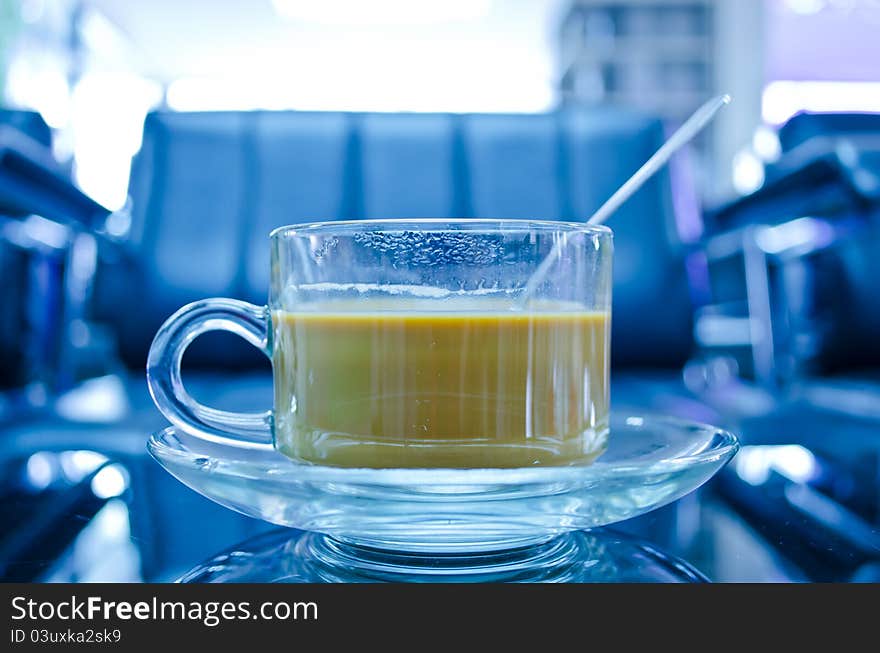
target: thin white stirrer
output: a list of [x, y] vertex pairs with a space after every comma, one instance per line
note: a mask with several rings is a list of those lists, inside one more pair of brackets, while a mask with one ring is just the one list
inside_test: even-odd
[[[716, 114], [720, 109], [732, 100], [727, 93], [712, 98], [695, 111], [681, 126], [627, 181], [623, 183], [587, 221], [587, 225], [598, 225], [604, 222], [651, 177], [664, 165], [677, 150], [694, 138]], [[563, 234], [529, 279], [520, 298], [520, 303], [526, 301], [543, 281], [552, 265], [561, 255], [566, 242], [565, 234]]]

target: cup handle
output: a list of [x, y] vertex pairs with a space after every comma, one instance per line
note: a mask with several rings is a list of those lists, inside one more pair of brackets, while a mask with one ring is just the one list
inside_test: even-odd
[[181, 363], [184, 352], [197, 336], [209, 331], [224, 330], [237, 334], [271, 358], [269, 309], [228, 298], [213, 298], [194, 302], [181, 308], [166, 321], [158, 331], [150, 348], [147, 365], [147, 379], [150, 392], [157, 407], [173, 425], [190, 434], [218, 444], [255, 449], [272, 449], [272, 412], [252, 413], [237, 413], [210, 408], [199, 403], [186, 391], [181, 376]]

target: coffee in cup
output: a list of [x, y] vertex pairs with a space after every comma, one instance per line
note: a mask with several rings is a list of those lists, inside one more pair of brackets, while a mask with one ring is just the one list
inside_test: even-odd
[[[496, 468], [588, 464], [603, 452], [608, 438], [611, 251], [611, 230], [572, 223], [506, 220], [395, 220], [317, 223], [280, 228], [272, 234], [269, 306], [260, 307], [229, 299], [202, 300], [181, 309], [158, 332], [149, 356], [148, 381], [157, 406], [178, 428], [214, 442], [247, 447], [271, 447], [300, 463], [364, 468]], [[208, 329], [230, 329], [264, 351], [273, 362], [274, 410], [261, 414], [229, 413], [201, 406], [187, 394], [180, 377], [180, 361], [188, 343]], [[523, 299], [523, 291], [535, 269], [550, 255], [559, 258], [533, 295]]]

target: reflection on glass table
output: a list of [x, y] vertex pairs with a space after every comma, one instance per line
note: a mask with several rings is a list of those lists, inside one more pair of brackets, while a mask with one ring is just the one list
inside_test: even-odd
[[636, 539], [602, 529], [586, 532], [575, 532], [549, 541], [544, 545], [507, 551], [502, 554], [437, 556], [390, 555], [386, 552], [344, 543], [325, 536], [289, 529], [278, 529], [232, 547], [188, 571], [178, 580], [191, 583], [214, 582], [264, 582], [313, 583], [358, 582], [636, 582], [679, 583], [706, 582], [706, 578], [689, 564]]
[[[5, 423], [0, 428], [2, 464], [0, 535], [2, 567], [29, 564], [28, 580], [171, 581], [228, 548], [273, 528], [269, 525], [222, 508], [182, 485], [149, 457], [146, 448], [147, 433], [163, 426], [139, 376], [82, 388], [75, 404], [81, 411], [60, 413]], [[712, 581], [760, 582], [832, 579], [842, 581], [876, 579], [878, 554], [865, 550], [841, 564], [834, 562], [835, 551], [853, 550], [843, 539], [828, 540], [822, 557], [796, 553], [805, 543], [824, 541], [814, 535], [829, 531], [835, 522], [810, 516], [814, 506], [828, 507], [827, 501], [804, 502], [804, 488], [830, 499], [876, 529], [880, 501], [876, 421], [846, 416], [801, 402], [776, 418], [759, 417], [733, 427], [743, 435], [746, 453], [766, 444], [774, 446], [794, 430], [803, 444], [770, 457], [776, 475], [804, 470], [804, 460], [814, 460], [823, 473], [806, 481], [803, 476], [783, 481], [783, 491], [769, 491], [781, 479], [768, 473], [767, 483], [751, 484], [769, 460], [763, 454], [741, 463], [736, 459], [716, 478], [694, 493], [649, 514], [617, 524], [615, 528], [693, 565]], [[62, 470], [61, 457], [65, 451], [92, 451], [125, 468], [125, 491], [105, 499], [72, 501], [68, 509], [55, 511], [63, 498], [76, 496], [69, 483], [44, 485], [51, 469]], [[678, 378], [644, 375], [634, 378], [618, 377], [611, 381], [616, 407], [646, 407], [708, 422], [718, 420], [709, 407], [697, 401]], [[271, 379], [257, 375], [241, 375], [233, 386], [222, 376], [196, 375], [187, 381], [199, 398], [230, 410], [255, 409], [270, 400]], [[43, 517], [45, 540], [52, 548], [9, 547], [8, 533], [20, 534], [24, 518]], [[122, 417], [99, 419], [101, 405], [123, 413]], [[811, 510], [783, 509], [791, 497]], [[848, 529], [846, 518], [835, 526], [844, 533], [867, 533]], [[110, 401], [118, 384], [121, 402]], [[819, 512], [815, 515], [842, 515], [846, 512]], [[47, 501], [37, 502], [40, 491]]]
[[138, 580], [140, 564], [138, 551], [131, 539], [128, 505], [126, 501], [130, 480], [127, 468], [97, 452], [85, 450], [35, 451], [27, 457], [8, 461], [3, 466], [5, 484], [0, 492], [0, 581], [11, 582], [56, 581]]

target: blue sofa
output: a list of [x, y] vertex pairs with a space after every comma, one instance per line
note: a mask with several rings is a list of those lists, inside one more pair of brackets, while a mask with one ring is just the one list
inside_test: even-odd
[[[142, 148], [132, 167], [130, 193], [133, 203], [133, 223], [125, 261], [99, 274], [96, 299], [99, 317], [115, 326], [124, 359], [133, 368], [142, 369], [151, 338], [163, 320], [184, 303], [208, 296], [232, 296], [260, 303], [266, 300], [269, 272], [267, 235], [276, 226], [307, 220], [404, 217], [492, 217], [585, 220], [663, 142], [663, 127], [655, 118], [620, 110], [595, 109], [537, 114], [373, 114], [298, 112], [151, 113], [145, 121]], [[691, 304], [682, 248], [677, 238], [669, 174], [664, 171], [637, 193], [609, 222], [615, 231], [613, 358], [615, 366], [679, 367], [691, 350]], [[194, 344], [187, 363], [224, 369], [246, 368], [259, 364], [260, 355], [226, 335], [210, 334]]]

